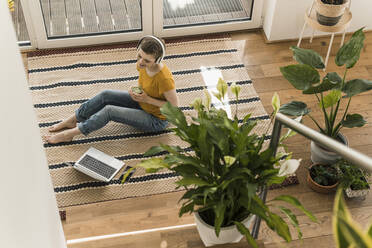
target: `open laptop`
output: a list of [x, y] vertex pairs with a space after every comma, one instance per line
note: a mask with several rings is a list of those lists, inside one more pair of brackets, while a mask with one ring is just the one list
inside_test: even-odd
[[74, 168], [87, 175], [98, 180], [108, 182], [115, 176], [124, 165], [125, 163], [119, 160], [96, 149], [91, 146], [79, 159], [73, 166]]

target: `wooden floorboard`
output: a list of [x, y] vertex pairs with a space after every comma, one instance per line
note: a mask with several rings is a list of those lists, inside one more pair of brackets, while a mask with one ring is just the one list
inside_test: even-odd
[[[178, 201], [183, 192], [172, 193], [86, 205], [67, 208], [67, 219], [63, 224], [65, 235], [68, 240], [92, 236], [116, 233], [122, 233], [161, 227], [182, 225], [194, 223], [193, 217], [188, 215], [181, 218], [178, 217], [179, 206]], [[260, 30], [255, 31], [234, 33], [232, 38], [236, 40], [245, 40], [244, 52], [242, 54], [243, 61], [252, 80], [255, 88], [267, 112], [271, 112], [270, 102], [274, 92], [278, 92], [283, 103], [296, 99], [307, 101], [315, 109], [315, 101], [312, 96], [305, 96], [291, 86], [280, 74], [277, 67], [293, 63], [292, 55], [289, 49], [296, 41], [266, 44]], [[268, 201], [281, 194], [290, 194], [298, 197], [305, 207], [314, 213], [319, 220], [319, 224], [310, 222], [307, 217], [296, 211], [305, 238], [300, 242], [294, 232], [293, 234], [294, 241], [286, 247], [308, 247], [327, 248], [334, 247], [331, 225], [332, 208], [334, 195], [323, 195], [312, 191], [306, 184], [306, 178], [307, 168], [310, 164], [309, 146], [310, 142], [298, 134], [288, 141], [288, 145], [294, 152], [294, 157], [303, 159], [302, 165], [297, 172], [300, 184], [269, 191], [268, 196]], [[69, 248], [88, 247], [94, 248], [109, 247], [131, 247], [136, 248], [151, 247], [181, 247], [185, 248], [200, 247], [200, 241], [194, 227], [147, 233], [72, 245]], [[363, 113], [369, 124], [364, 127], [351, 129], [344, 128], [343, 133], [349, 138], [350, 146], [372, 156], [372, 112], [370, 108], [372, 101], [372, 92], [353, 97], [349, 112]], [[371, 44], [372, 40], [372, 33], [368, 32], [366, 36], [366, 45], [360, 59], [361, 63], [357, 63], [355, 68], [351, 69], [347, 77], [351, 79], [357, 77], [372, 79], [372, 60], [368, 59], [372, 56]], [[356, 200], [348, 200], [347, 203], [355, 220], [365, 226], [372, 219], [372, 197], [370, 193], [364, 201]], [[260, 238], [264, 243], [264, 247], [281, 247], [284, 243], [263, 224], [261, 228]], [[316, 50], [325, 54], [329, 38], [314, 39], [313, 44]], [[329, 61], [329, 68], [334, 68], [334, 52]], [[313, 126], [309, 119], [303, 118], [306, 125]], [[321, 118], [320, 112], [314, 111], [314, 117]], [[305, 47], [312, 47], [307, 43]], [[229, 245], [223, 247], [234, 247]]]

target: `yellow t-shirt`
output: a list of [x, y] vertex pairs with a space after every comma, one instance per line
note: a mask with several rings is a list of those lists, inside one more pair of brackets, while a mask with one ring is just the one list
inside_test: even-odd
[[[170, 90], [175, 89], [175, 84], [172, 73], [164, 63], [162, 69], [158, 73], [151, 77], [147, 74], [146, 69], [142, 69], [137, 66], [137, 70], [139, 71], [139, 81], [138, 79], [139, 84], [143, 89], [147, 95], [160, 100], [167, 101], [163, 93]], [[160, 111], [160, 107], [155, 106], [147, 103], [139, 102], [140, 105], [143, 110], [151, 114], [160, 119], [165, 120], [165, 116], [162, 115]]]

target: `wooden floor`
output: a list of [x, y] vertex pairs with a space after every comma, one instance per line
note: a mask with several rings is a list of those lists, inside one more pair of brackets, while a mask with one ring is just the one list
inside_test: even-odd
[[[60, 37], [123, 31], [138, 31], [142, 30], [141, 9], [142, 4], [141, 0], [40, 0], [43, 16], [48, 37]], [[163, 0], [163, 20], [164, 28], [171, 28], [176, 26], [180, 26], [202, 24], [241, 19], [250, 18], [252, 9], [252, 0], [196, 0], [187, 4], [176, 5], [177, 1], [169, 1]], [[27, 30], [20, 0], [14, 0], [14, 10], [12, 14], [13, 21], [19, 41], [28, 41], [29, 37]]]
[[[114, 237], [79, 243], [69, 243], [68, 248], [184, 248], [198, 248], [203, 246], [197, 233], [192, 216], [178, 217], [180, 192], [107, 202], [67, 208], [67, 220], [62, 223], [66, 238], [69, 242], [83, 238], [114, 234], [121, 234]], [[280, 74], [279, 67], [285, 65], [294, 63], [289, 46], [295, 45], [297, 41], [270, 44], [266, 44], [260, 30], [248, 32], [235, 33], [231, 36], [237, 40], [245, 40], [244, 52], [242, 58], [257, 91], [267, 111], [271, 112], [270, 102], [274, 92], [278, 92], [282, 103], [288, 102], [295, 99], [306, 101], [315, 110], [315, 99], [311, 96], [305, 96], [295, 90]], [[292, 235], [295, 240], [286, 247], [308, 247], [327, 248], [334, 247], [331, 224], [331, 219], [333, 200], [334, 195], [324, 195], [314, 192], [306, 185], [305, 178], [306, 168], [310, 165], [309, 154], [309, 141], [298, 135], [288, 141], [289, 148], [295, 153], [295, 157], [304, 159], [298, 173], [300, 184], [280, 189], [269, 191], [268, 200], [280, 194], [290, 194], [296, 196], [306, 208], [313, 212], [318, 219], [319, 223], [312, 223], [304, 216], [299, 213], [298, 217], [303, 234], [303, 241], [298, 241], [296, 235]], [[353, 97], [351, 104], [350, 113], [361, 113], [366, 119], [369, 124], [362, 128], [346, 129], [342, 131], [348, 138], [350, 146], [372, 157], [372, 92]], [[366, 36], [365, 46], [359, 61], [353, 69], [347, 74], [348, 79], [360, 78], [372, 80], [372, 32], [368, 32]], [[364, 226], [372, 220], [372, 196], [370, 193], [364, 201], [348, 199], [347, 203], [355, 220]], [[262, 224], [259, 239], [262, 243], [259, 247], [283, 247], [276, 235], [269, 231], [266, 226]], [[306, 40], [301, 44], [305, 47], [311, 47], [322, 55], [326, 54], [329, 37], [315, 39], [311, 45]], [[327, 71], [333, 71], [342, 72], [334, 64], [334, 57], [336, 49], [332, 49]], [[242, 240], [241, 244], [220, 246], [227, 248], [247, 247], [246, 242]], [[340, 41], [340, 37], [336, 37], [333, 48], [336, 48]], [[314, 125], [305, 117], [305, 124], [314, 128]], [[172, 227], [172, 229], [152, 230], [150, 229]], [[147, 232], [135, 233], [141, 230], [147, 230]], [[181, 225], [190, 225], [185, 227], [176, 227]], [[320, 117], [318, 113], [314, 115]]]

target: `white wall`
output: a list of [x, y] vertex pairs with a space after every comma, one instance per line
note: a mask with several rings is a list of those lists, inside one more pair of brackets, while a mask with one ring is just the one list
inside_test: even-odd
[[[264, 14], [265, 12], [263, 28], [266, 36], [269, 41], [274, 41], [292, 39], [298, 39], [304, 23], [304, 14], [310, 6], [313, 0], [266, 0]], [[372, 5], [372, 0], [352, 0], [351, 7], [351, 12], [353, 16], [350, 26], [347, 30], [347, 32], [352, 32], [362, 27], [366, 27], [365, 30], [372, 30], [372, 19], [371, 15]], [[304, 37], [308, 37], [311, 36], [311, 28], [308, 27], [305, 31]], [[315, 36], [328, 34], [316, 30]]]
[[0, 247], [7, 248], [65, 248], [66, 246], [49, 173], [47, 167], [46, 158], [42, 146], [40, 135], [27, 86], [24, 70], [6, 1], [0, 1], [0, 117], [0, 158], [1, 175], [0, 184]]

